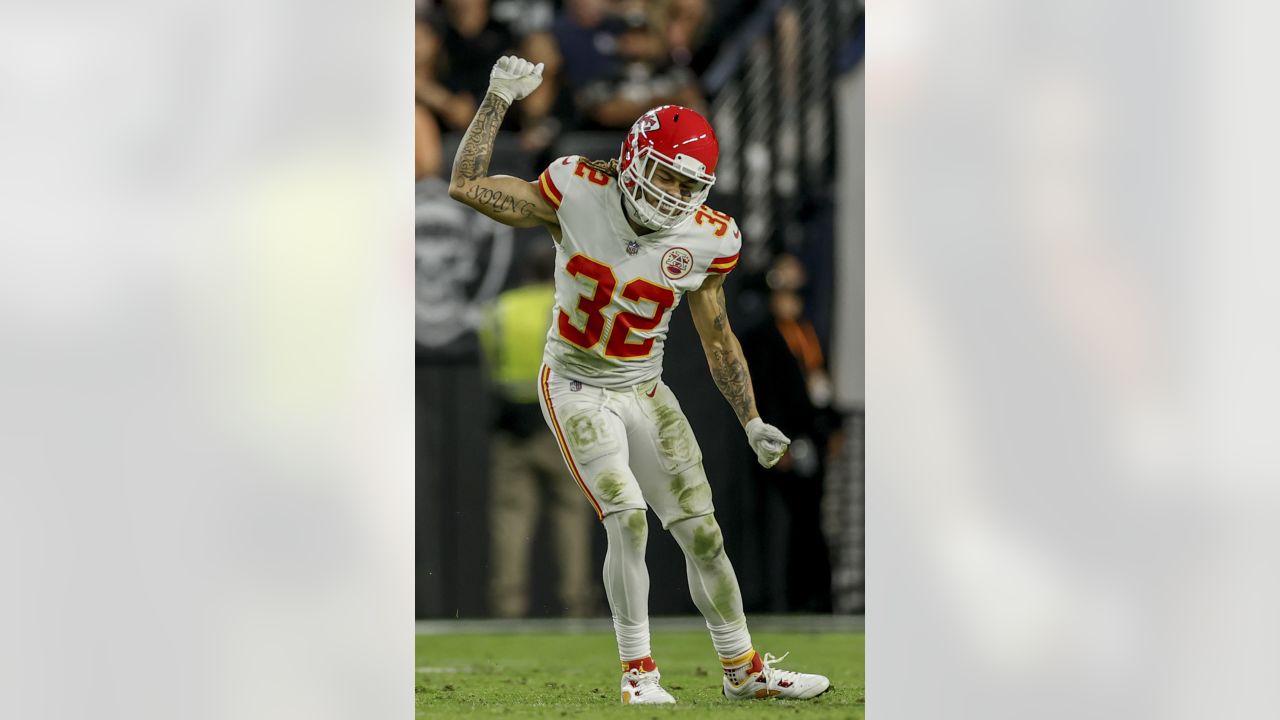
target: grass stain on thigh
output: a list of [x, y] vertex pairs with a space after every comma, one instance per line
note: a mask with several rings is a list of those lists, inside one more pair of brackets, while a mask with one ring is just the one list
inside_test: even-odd
[[700, 466], [674, 476], [669, 486], [670, 492], [676, 499], [682, 511], [688, 515], [693, 515], [706, 509], [711, 497], [711, 489]]
[[598, 427], [594, 417], [589, 414], [579, 414], [569, 418], [565, 424], [565, 432], [572, 447], [579, 451], [586, 451], [598, 443], [601, 439]]
[[620, 473], [613, 471], [609, 471], [601, 474], [597, 482], [601, 498], [608, 503], [618, 503], [624, 494], [626, 489], [624, 479]]
[[695, 459], [696, 443], [687, 420], [678, 409], [662, 403], [658, 403], [654, 405], [660, 451], [677, 465]]

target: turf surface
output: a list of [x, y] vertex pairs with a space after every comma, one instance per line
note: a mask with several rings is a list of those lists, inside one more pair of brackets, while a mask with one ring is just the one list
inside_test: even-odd
[[417, 640], [416, 718], [490, 717], [499, 718], [639, 718], [728, 716], [747, 717], [864, 718], [863, 634], [753, 632], [756, 648], [779, 655], [791, 651], [779, 667], [826, 674], [834, 687], [814, 700], [731, 702], [721, 696], [719, 667], [706, 632], [654, 632], [653, 650], [663, 674], [663, 686], [679, 700], [676, 706], [622, 706], [618, 686], [621, 675], [612, 633], [567, 634], [557, 633], [491, 635], [418, 635]]

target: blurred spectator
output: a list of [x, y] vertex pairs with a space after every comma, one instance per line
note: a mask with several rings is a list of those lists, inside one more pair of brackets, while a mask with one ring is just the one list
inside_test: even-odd
[[770, 299], [771, 312], [777, 328], [803, 369], [808, 396], [815, 407], [826, 408], [830, 406], [833, 393], [823, 354], [813, 324], [803, 314], [803, 301], [799, 293], [809, 282], [802, 262], [795, 255], [781, 254], [774, 260], [766, 276], [766, 283], [773, 292]]
[[610, 73], [616, 61], [617, 47], [616, 28], [608, 26], [605, 21], [609, 17], [607, 0], [566, 0], [563, 10], [554, 21], [552, 32], [563, 57], [564, 67], [563, 77], [569, 90], [575, 93]]
[[515, 236], [511, 228], [472, 211], [448, 197], [448, 181], [438, 176], [427, 176], [415, 184], [416, 335], [419, 359], [472, 358], [478, 353], [475, 329], [479, 323], [483, 306], [497, 295], [510, 268]]
[[[743, 336], [742, 343], [753, 380], [758, 409], [792, 439], [791, 449], [771, 472], [752, 464], [759, 499], [756, 537], [761, 546], [755, 549], [767, 567], [785, 568], [785, 577], [768, 578], [771, 597], [766, 610], [796, 612], [831, 612], [831, 573], [827, 545], [821, 531], [821, 506], [828, 437], [839, 421], [830, 407], [832, 392], [823, 354], [812, 324], [804, 316], [800, 290], [806, 281], [802, 265], [791, 255], [782, 255], [774, 263], [768, 275], [771, 318]], [[769, 517], [772, 508], [785, 508], [785, 533]], [[777, 597], [779, 587], [785, 587], [785, 598]]]
[[[475, 96], [471, 83], [474, 79], [460, 74], [453, 78], [453, 65], [465, 64], [464, 56], [458, 54], [458, 49], [447, 44], [448, 39], [461, 37], [462, 33], [445, 24], [439, 17], [419, 16], [417, 23], [417, 42], [416, 99], [424, 106], [448, 129], [463, 129], [469, 124], [477, 108], [479, 97]], [[478, 12], [462, 12], [457, 14], [464, 29], [477, 37], [478, 44], [501, 45], [494, 58], [510, 50], [504, 42], [506, 35], [499, 25], [490, 33], [484, 33], [488, 24], [486, 8], [480, 7]], [[493, 64], [491, 60], [486, 67], [480, 91], [481, 95], [487, 87], [488, 68]], [[473, 4], [484, 6], [486, 0], [473, 0]], [[451, 78], [448, 82], [440, 81], [445, 77]]]
[[525, 34], [521, 44], [521, 56], [532, 62], [543, 64], [543, 82], [533, 93], [518, 104], [521, 120], [521, 141], [526, 150], [534, 152], [547, 148], [560, 132], [561, 126], [554, 113], [560, 93], [560, 76], [564, 64], [559, 46], [550, 29]]
[[[491, 15], [489, 0], [445, 0], [433, 21], [419, 23], [427, 59], [420, 56], [416, 81], [418, 101], [433, 112], [447, 130], [466, 130], [486, 92], [492, 66], [501, 56], [515, 54], [545, 66], [542, 86], [507, 115], [502, 129], [510, 131], [522, 129], [526, 147], [537, 150], [549, 143], [557, 128], [544, 126], [556, 97], [561, 59], [554, 39], [544, 27], [521, 35], [514, 26], [500, 21]], [[521, 23], [520, 27], [528, 29], [529, 23]]]
[[[442, 168], [440, 130], [438, 121], [420, 99], [415, 100], [415, 180], [439, 176]], [[428, 30], [420, 15], [415, 28], [415, 75], [420, 86], [422, 77], [431, 77], [433, 71], [433, 62], [436, 49], [435, 35]]]
[[578, 486], [566, 475], [562, 456], [553, 435], [547, 431], [539, 404], [537, 379], [541, 366], [542, 350], [554, 303], [554, 254], [550, 250], [528, 259], [524, 264], [526, 284], [501, 293], [486, 314], [480, 336], [497, 396], [497, 411], [492, 450], [490, 518], [491, 556], [490, 608], [495, 617], [524, 617], [529, 607], [529, 580], [533, 539], [544, 500], [549, 510], [559, 577], [559, 596], [566, 616], [583, 617], [593, 613], [595, 592], [590, 565], [591, 533], [594, 517]]
[[680, 67], [690, 67], [707, 39], [710, 20], [710, 11], [707, 0], [669, 0], [661, 4], [665, 6], [658, 14], [666, 18], [664, 34], [673, 62]]
[[650, 14], [633, 11], [611, 21], [617, 29], [616, 61], [597, 79], [586, 84], [576, 94], [575, 100], [584, 127], [590, 129], [627, 129], [646, 109], [665, 104], [680, 104], [705, 113], [706, 107], [694, 76], [688, 69], [677, 66], [673, 61], [661, 29]]
[[497, 20], [511, 27], [522, 37], [533, 33], [549, 31], [556, 11], [556, 3], [549, 0], [492, 0], [491, 7], [492, 16]]
[[421, 180], [428, 177], [440, 177], [442, 168], [440, 128], [433, 115], [420, 105], [415, 105], [415, 180]]

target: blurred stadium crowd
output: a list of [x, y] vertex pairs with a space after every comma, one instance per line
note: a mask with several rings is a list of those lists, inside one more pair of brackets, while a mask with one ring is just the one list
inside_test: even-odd
[[[862, 612], [861, 390], [844, 392], [828, 363], [837, 321], [837, 218], [850, 223], [848, 211], [837, 212], [837, 148], [861, 143], [863, 135], [837, 121], [836, 84], [861, 70], [862, 4], [843, 0], [431, 0], [417, 3], [415, 80], [417, 297], [418, 569], [417, 613], [421, 617], [588, 615], [605, 612], [596, 589], [603, 545], [587, 504], [561, 471], [536, 405], [520, 387], [535, 371], [549, 315], [551, 244], [542, 229], [516, 230], [494, 223], [448, 198], [446, 180], [458, 143], [486, 90], [491, 65], [506, 53], [545, 63], [543, 86], [511, 109], [496, 143], [490, 171], [531, 179], [554, 158], [572, 153], [603, 160], [615, 157], [625, 129], [649, 107], [671, 103], [694, 107], [710, 119], [722, 145], [711, 206], [735, 216], [743, 232], [743, 259], [727, 283], [736, 330], [745, 344], [761, 411], [796, 441], [776, 472], [759, 472], [734, 417], [709, 380], [701, 349], [685, 312], [674, 316], [663, 377], [676, 391], [695, 429], [749, 611]], [[673, 542], [649, 545], [654, 589], [684, 584], [683, 561]], [[653, 613], [693, 613], [687, 593], [654, 591]]]
[[440, 157], [440, 132], [465, 130], [487, 88], [489, 68], [498, 55], [515, 54], [545, 65], [543, 86], [509, 113], [505, 128], [519, 133], [522, 148], [534, 153], [544, 151], [561, 132], [586, 129], [625, 129], [650, 106], [675, 103], [706, 111], [706, 100], [696, 80], [722, 38], [713, 35], [709, 0], [674, 0], [647, 3], [634, 0], [567, 0], [559, 7], [546, 0], [449, 0], [420, 13], [417, 24], [416, 119], [419, 175], [436, 175], [448, 159]]

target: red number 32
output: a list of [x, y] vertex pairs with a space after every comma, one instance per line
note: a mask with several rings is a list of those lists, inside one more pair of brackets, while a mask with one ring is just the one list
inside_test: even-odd
[[703, 204], [697, 211], [695, 217], [695, 224], [702, 225], [709, 223], [715, 228], [714, 233], [716, 237], [723, 237], [728, 230], [731, 219], [729, 215], [715, 210]]
[[589, 166], [587, 163], [580, 161], [575, 170], [575, 175], [581, 177], [585, 177], [592, 183], [603, 186], [607, 185], [609, 181], [609, 176], [597, 169]]
[[[589, 296], [581, 294], [577, 309], [586, 316], [586, 323], [580, 328], [574, 325], [568, 313], [561, 308], [558, 318], [558, 331], [563, 338], [584, 349], [591, 349], [601, 341], [606, 320], [601, 312], [611, 304], [617, 283], [616, 275], [609, 266], [580, 254], [570, 259], [565, 268], [570, 275], [586, 278], [595, 282], [594, 292]], [[637, 343], [627, 340], [631, 330], [644, 331], [655, 329], [662, 320], [664, 313], [675, 304], [675, 296], [672, 290], [637, 277], [622, 288], [622, 297], [633, 302], [646, 301], [654, 303], [656, 309], [651, 317], [629, 312], [617, 312], [605, 346], [605, 356], [616, 358], [641, 358], [650, 354], [655, 338], [647, 338]]]

